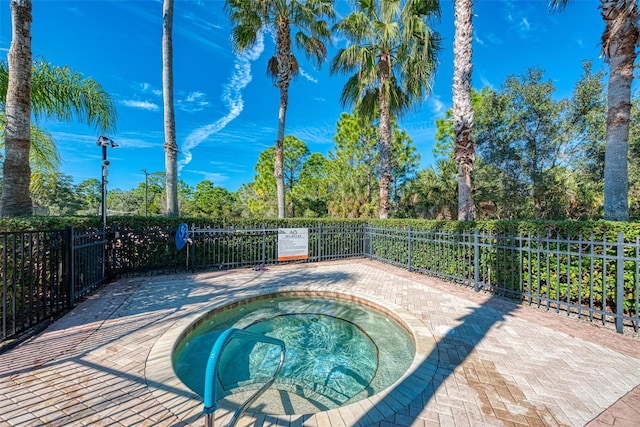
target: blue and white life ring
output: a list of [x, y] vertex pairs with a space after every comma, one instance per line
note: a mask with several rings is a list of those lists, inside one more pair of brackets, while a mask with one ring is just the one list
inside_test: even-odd
[[183, 223], [181, 223], [178, 227], [175, 238], [175, 241], [177, 249], [180, 250], [185, 246], [188, 241], [189, 236], [188, 235], [188, 228], [187, 224]]

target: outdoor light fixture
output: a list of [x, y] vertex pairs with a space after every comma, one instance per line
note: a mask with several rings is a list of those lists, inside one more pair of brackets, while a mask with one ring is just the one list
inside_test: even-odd
[[110, 162], [107, 159], [107, 147], [115, 148], [119, 146], [112, 140], [104, 136], [99, 136], [95, 144], [102, 147], [102, 194], [101, 203], [102, 217], [103, 227], [106, 231], [107, 221], [106, 219], [107, 215], [106, 203], [107, 195], [107, 185], [108, 167], [110, 166]]

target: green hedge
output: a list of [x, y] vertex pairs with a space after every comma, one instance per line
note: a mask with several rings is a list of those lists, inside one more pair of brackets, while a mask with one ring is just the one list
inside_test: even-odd
[[[581, 233], [585, 238], [593, 234], [595, 240], [607, 235], [607, 239], [616, 239], [617, 232], [623, 232], [627, 241], [640, 235], [640, 221], [621, 222], [600, 220], [596, 221], [503, 221], [499, 220], [485, 221], [458, 221], [403, 219], [372, 220], [360, 219], [304, 218], [289, 218], [285, 219], [265, 218], [240, 219], [230, 218], [177, 217], [108, 216], [107, 225], [117, 224], [121, 228], [137, 229], [149, 227], [176, 228], [181, 223], [194, 224], [198, 227], [227, 228], [256, 228], [301, 227], [322, 224], [332, 225], [339, 224], [370, 224], [375, 226], [393, 228], [409, 228], [417, 230], [450, 231], [454, 232], [471, 231], [477, 228], [481, 231], [490, 231], [508, 235], [521, 233], [525, 235], [545, 234], [558, 235], [565, 238], [569, 236], [574, 237]], [[103, 227], [99, 216], [73, 217], [34, 217], [8, 218], [0, 219], [0, 231], [38, 230], [57, 229], [70, 225], [79, 229], [95, 229]]]
[[599, 240], [606, 235], [608, 240], [616, 240], [618, 231], [624, 233], [626, 241], [632, 241], [640, 235], [640, 221], [631, 221], [627, 222], [598, 220], [594, 221], [517, 221], [513, 220], [467, 221], [423, 220], [413, 219], [391, 219], [387, 220], [368, 220], [370, 224], [383, 227], [398, 228], [409, 228], [417, 230], [446, 231], [455, 232], [472, 231], [476, 228], [481, 231], [489, 231], [505, 235], [544, 235], [548, 233], [553, 236], [558, 235], [563, 238], [576, 237], [580, 234], [587, 239], [590, 235]]
[[[616, 259], [603, 259], [604, 255], [615, 256], [616, 246], [587, 245], [581, 248], [567, 240], [575, 239], [615, 242], [619, 232], [623, 232], [625, 242], [636, 242], [640, 237], [640, 222], [586, 221], [442, 221], [407, 219], [369, 220], [347, 219], [309, 219], [303, 218], [281, 219], [178, 218], [133, 216], [110, 216], [108, 226], [116, 225], [121, 233], [130, 233], [135, 244], [119, 248], [121, 258], [134, 270], [144, 271], [149, 262], [171, 267], [186, 264], [186, 254], [176, 251], [171, 233], [182, 223], [199, 228], [264, 228], [325, 226], [329, 229], [343, 225], [368, 224], [375, 227], [395, 230], [388, 236], [373, 237], [369, 243], [374, 256], [386, 261], [432, 272], [448, 278], [470, 281], [474, 278], [475, 255], [470, 242], [459, 243], [460, 236], [478, 229], [481, 235], [486, 235], [478, 260], [480, 280], [514, 296], [523, 294], [529, 297], [560, 300], [576, 304], [588, 301], [596, 307], [615, 307], [616, 281]], [[32, 217], [12, 219], [0, 219], [0, 229], [5, 231], [60, 229], [70, 224], [77, 229], [101, 229], [101, 217]], [[223, 263], [227, 253], [249, 256], [255, 249], [255, 242], [230, 237], [226, 240], [218, 242], [211, 263]], [[637, 310], [636, 267], [634, 261], [626, 260], [624, 275], [624, 311], [631, 313]], [[412, 242], [410, 261], [406, 234], [412, 232], [448, 232], [454, 235], [435, 242], [427, 240]], [[340, 249], [330, 246], [343, 239], [338, 231], [335, 238], [323, 242], [320, 253], [332, 253]], [[530, 241], [527, 247], [509, 248], [522, 237], [549, 239]], [[310, 255], [317, 255], [318, 244], [314, 235], [310, 240]], [[344, 250], [352, 253], [360, 242], [348, 241]], [[624, 255], [631, 258], [637, 257], [634, 247], [628, 246]], [[275, 246], [274, 238], [267, 241], [271, 252]]]
[[[636, 222], [623, 223], [599, 221], [587, 222], [535, 222], [497, 221], [477, 223], [417, 221], [374, 222], [381, 227], [394, 228], [398, 232], [377, 234], [372, 237], [373, 257], [467, 283], [474, 283], [475, 273], [479, 276], [479, 283], [507, 296], [555, 306], [589, 306], [596, 310], [615, 312], [617, 308], [617, 241], [619, 232], [624, 233], [622, 309], [626, 315], [636, 316], [639, 310], [637, 263], [640, 247], [640, 224]], [[474, 231], [479, 230], [478, 272], [475, 268]], [[409, 227], [412, 233], [411, 249], [407, 243], [406, 233]], [[445, 229], [448, 233], [439, 233]]]

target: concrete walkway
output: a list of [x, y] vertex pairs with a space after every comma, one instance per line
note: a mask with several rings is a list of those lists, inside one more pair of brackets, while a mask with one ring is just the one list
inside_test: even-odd
[[[246, 415], [238, 425], [393, 426], [530, 426], [640, 426], [640, 341], [637, 336], [624, 335], [558, 314], [520, 305], [452, 284], [366, 260], [270, 267], [264, 271], [245, 270], [125, 279], [109, 284], [37, 336], [0, 356], [0, 426], [203, 426], [202, 400], [172, 379], [171, 360], [166, 360], [176, 333], [210, 305], [272, 290], [311, 289], [358, 296], [414, 317], [424, 344], [409, 373], [385, 392], [337, 410], [309, 415], [272, 416]], [[228, 410], [218, 409], [216, 426], [229, 417]]]

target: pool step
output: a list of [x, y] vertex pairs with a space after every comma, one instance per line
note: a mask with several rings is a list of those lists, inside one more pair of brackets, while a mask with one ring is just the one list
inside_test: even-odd
[[[309, 414], [327, 410], [327, 406], [321, 402], [325, 400], [318, 394], [318, 399], [303, 397], [294, 393], [282, 390], [272, 388], [263, 393], [245, 412], [255, 414], [257, 413], [275, 415]], [[223, 401], [219, 402], [221, 407], [236, 408], [252, 394], [252, 391], [242, 391], [225, 397]]]

